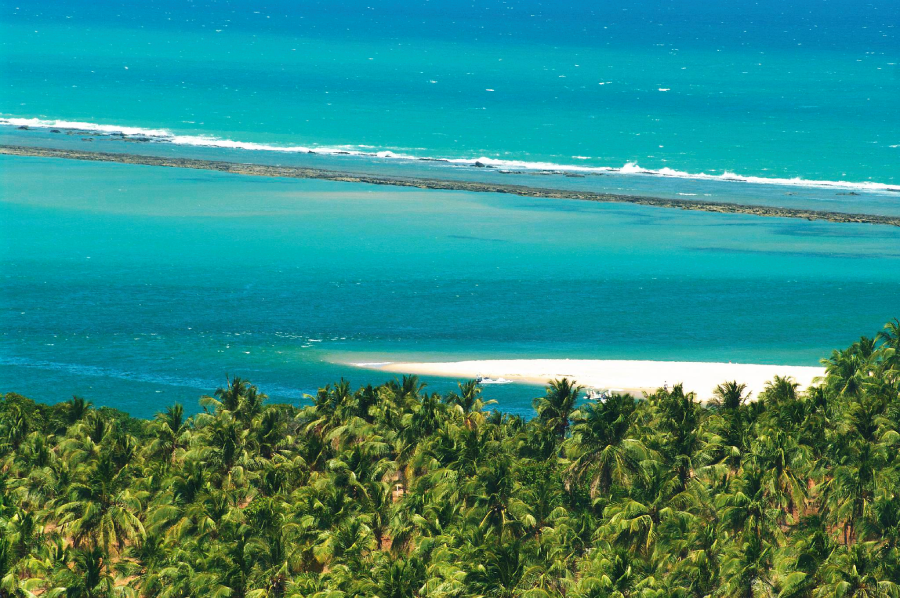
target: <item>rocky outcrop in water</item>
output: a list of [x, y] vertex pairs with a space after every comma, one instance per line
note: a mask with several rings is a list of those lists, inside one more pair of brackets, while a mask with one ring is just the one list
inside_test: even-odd
[[107, 162], [207, 170], [254, 176], [279, 177], [365, 183], [437, 190], [455, 190], [492, 193], [506, 193], [527, 197], [625, 203], [649, 206], [721, 213], [748, 214], [758, 216], [794, 218], [846, 223], [861, 223], [900, 226], [900, 216], [849, 213], [704, 201], [685, 199], [675, 199], [532, 187], [517, 185], [407, 177], [368, 175], [312, 168], [248, 164], [221, 161], [162, 157], [132, 154], [81, 151], [9, 145], [0, 145], [0, 154], [10, 155], [59, 158], [88, 161]]

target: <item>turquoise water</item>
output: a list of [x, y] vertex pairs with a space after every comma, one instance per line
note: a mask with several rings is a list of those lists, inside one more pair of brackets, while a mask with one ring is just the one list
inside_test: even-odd
[[366, 151], [390, 150], [400, 154], [618, 168], [630, 162], [654, 170], [835, 181], [840, 180], [900, 185], [900, 4], [893, 0], [807, 0], [718, 3], [711, 0], [547, 3], [534, 1], [324, 2], [167, 1], [78, 3], [66, 1], [24, 2], [0, 2], [0, 117], [74, 121], [165, 130], [172, 133], [280, 146], [341, 147]]
[[[295, 401], [321, 384], [345, 376], [355, 384], [385, 381], [389, 376], [348, 367], [341, 362], [496, 357], [561, 357], [713, 360], [813, 365], [831, 350], [873, 333], [900, 310], [900, 228], [828, 223], [460, 192], [432, 192], [365, 185], [227, 175], [212, 172], [49, 159], [0, 157], [0, 391], [13, 390], [47, 401], [64, 400], [74, 393], [145, 416], [178, 399], [193, 408], [198, 396], [222, 384], [227, 374], [249, 377], [274, 399]], [[536, 388], [491, 387], [486, 392], [508, 410], [528, 414]], [[430, 387], [448, 391], [455, 382], [436, 378]]]
[[520, 185], [531, 187], [679, 199], [699, 199], [710, 202], [893, 216], [900, 216], [900, 188], [875, 190], [841, 185], [777, 184], [735, 180], [675, 178], [658, 174], [627, 174], [619, 172], [589, 172], [582, 175], [574, 172], [530, 169], [478, 168], [469, 165], [430, 160], [386, 159], [369, 155], [334, 155], [315, 153], [262, 150], [256, 151], [224, 147], [203, 147], [160, 142], [136, 143], [117, 135], [93, 133], [89, 136], [73, 131], [53, 133], [54, 129], [32, 128], [25, 130], [0, 126], [0, 144], [45, 148], [172, 158], [187, 158], [319, 169], [376, 176], [428, 178], [443, 180]]
[[[342, 375], [361, 385], [388, 377], [341, 364], [409, 358], [548, 357], [671, 359], [810, 364], [900, 314], [900, 229], [478, 194], [232, 176], [206, 172], [3, 156], [0, 163], [0, 387], [54, 402], [75, 393], [146, 416], [177, 399], [190, 406], [233, 374], [250, 377], [275, 399], [293, 401]], [[463, 179], [838, 211], [900, 215], [900, 4], [893, 0], [718, 3], [711, 0], [553, 3], [501, 0], [404, 2], [96, 1], [0, 2], [0, 143], [310, 166], [383, 174]], [[487, 391], [504, 409], [526, 414], [537, 388], [492, 387]], [[584, 179], [545, 173], [557, 168], [581, 169]], [[455, 381], [434, 379], [431, 387], [448, 391]], [[471, 168], [476, 159], [498, 168]], [[452, 161], [408, 161], [402, 156]]]

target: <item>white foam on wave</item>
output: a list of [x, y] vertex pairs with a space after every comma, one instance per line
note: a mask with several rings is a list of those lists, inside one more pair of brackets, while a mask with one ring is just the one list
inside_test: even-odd
[[[494, 169], [592, 173], [648, 176], [711, 181], [737, 182], [754, 184], [877, 192], [900, 192], [900, 184], [890, 184], [874, 182], [860, 182], [746, 176], [726, 171], [721, 174], [691, 173], [666, 167], [654, 170], [640, 167], [636, 162], [628, 162], [621, 167], [601, 166], [590, 166], [498, 159], [485, 157], [473, 158], [457, 158], [425, 157], [393, 152], [389, 150], [364, 151], [374, 146], [343, 146], [333, 147], [278, 145], [231, 140], [209, 135], [184, 135], [161, 129], [101, 124], [84, 122], [30, 118], [0, 117], [0, 125], [34, 128], [79, 131], [101, 135], [120, 135], [124, 137], [145, 138], [151, 142], [169, 143], [187, 146], [292, 153], [311, 153], [327, 155], [345, 155], [387, 159], [435, 161], [453, 165], [490, 167]], [[575, 159], [589, 159], [577, 155]]]
[[150, 136], [171, 136], [170, 132], [166, 130], [101, 124], [75, 121], [45, 120], [34, 118], [0, 118], [0, 124], [12, 126], [23, 126], [37, 128], [53, 128], [75, 130], [95, 131], [99, 133]]

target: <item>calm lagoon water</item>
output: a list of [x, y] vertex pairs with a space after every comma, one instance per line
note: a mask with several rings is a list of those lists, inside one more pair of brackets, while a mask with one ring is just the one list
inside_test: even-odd
[[[878, 331], [885, 321], [900, 314], [900, 228], [853, 225], [458, 192], [430, 192], [364, 185], [234, 176], [210, 172], [50, 159], [1, 157], [0, 176], [0, 391], [14, 390], [47, 401], [65, 400], [74, 393], [145, 416], [176, 400], [194, 408], [197, 398], [223, 384], [227, 374], [249, 377], [274, 399], [295, 402], [316, 387], [344, 376], [356, 384], [385, 381], [390, 376], [343, 366], [341, 362], [500, 357], [559, 357], [731, 361], [812, 365], [831, 350]], [[506, 410], [527, 414], [539, 389], [505, 386], [486, 390]], [[429, 388], [448, 391], [456, 381], [435, 379]]]

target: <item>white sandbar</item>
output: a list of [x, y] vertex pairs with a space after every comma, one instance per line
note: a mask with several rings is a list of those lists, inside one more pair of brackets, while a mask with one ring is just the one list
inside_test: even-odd
[[519, 360], [493, 360], [441, 362], [356, 363], [358, 367], [396, 373], [471, 379], [481, 376], [494, 379], [504, 378], [513, 382], [533, 384], [544, 384], [553, 379], [565, 377], [576, 380], [578, 384], [588, 387], [626, 391], [639, 396], [644, 392], [652, 392], [666, 385], [683, 384], [685, 391], [694, 391], [699, 400], [710, 400], [716, 385], [733, 380], [746, 384], [754, 399], [776, 375], [793, 378], [803, 389], [809, 386], [816, 377], [824, 376], [824, 368], [817, 367], [696, 362], [639, 361], [613, 360], [523, 359]]

